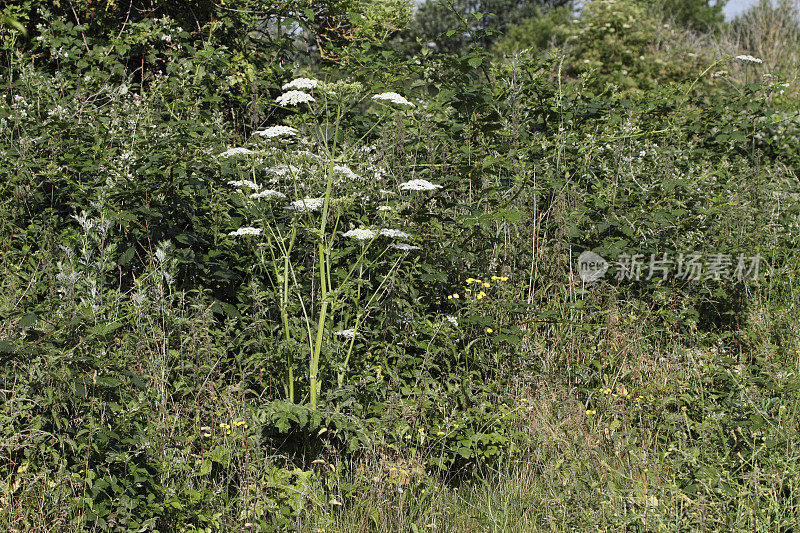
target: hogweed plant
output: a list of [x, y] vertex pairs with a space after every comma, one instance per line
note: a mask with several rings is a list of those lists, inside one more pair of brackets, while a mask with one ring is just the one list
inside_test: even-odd
[[[228, 182], [235, 190], [234, 197], [249, 225], [230, 231], [229, 237], [247, 239], [254, 247], [262, 271], [277, 296], [285, 344], [285, 393], [292, 404], [296, 399], [292, 336], [296, 334], [291, 324], [299, 317], [308, 354], [308, 397], [311, 408], [316, 409], [321, 388], [320, 369], [325, 341], [344, 342], [344, 356], [336, 367], [338, 385], [342, 387], [355, 344], [373, 305], [387, 294], [387, 288], [404, 257], [420, 247], [410, 243], [415, 237], [402, 229], [387, 227], [396, 224], [403, 199], [418, 192], [433, 191], [442, 187], [422, 179], [410, 179], [394, 190], [381, 188], [385, 170], [378, 164], [365, 163], [366, 139], [388, 118], [400, 113], [412, 121], [415, 105], [394, 91], [368, 96], [361, 83], [325, 83], [300, 77], [282, 87], [286, 92], [275, 100], [278, 105], [298, 108], [292, 125], [275, 125], [253, 134], [252, 148], [230, 148], [220, 155], [239, 178]], [[364, 108], [374, 112], [376, 117], [366, 131], [354, 136], [345, 125], [345, 119]], [[369, 281], [380, 265], [391, 265], [376, 287], [371, 287]], [[306, 284], [305, 272], [310, 271], [315, 282]], [[328, 368], [334, 368], [335, 360], [327, 359]], [[310, 265], [302, 261], [311, 256]]]

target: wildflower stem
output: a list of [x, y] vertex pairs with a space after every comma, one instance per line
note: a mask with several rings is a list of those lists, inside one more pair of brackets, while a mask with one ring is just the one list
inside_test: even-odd
[[326, 187], [318, 237], [320, 293], [322, 302], [318, 322], [316, 336], [311, 357], [309, 370], [310, 402], [312, 409], [316, 409], [317, 403], [319, 362], [323, 337], [328, 304], [329, 259], [326, 253], [325, 238], [325, 232], [328, 212], [330, 203], [334, 171], [333, 168], [336, 162], [333, 156], [336, 150], [336, 142], [341, 114], [341, 106], [337, 106], [337, 116], [335, 133], [333, 139], [333, 144], [329, 150], [329, 166], [326, 178]]

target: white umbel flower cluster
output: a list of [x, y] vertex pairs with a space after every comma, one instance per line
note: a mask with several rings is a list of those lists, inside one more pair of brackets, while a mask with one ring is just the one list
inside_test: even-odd
[[376, 101], [380, 101], [392, 103], [399, 105], [408, 106], [412, 108], [417, 107], [405, 98], [399, 94], [395, 92], [385, 92], [373, 96], [372, 99]]
[[334, 331], [334, 335], [346, 338], [354, 338], [357, 334], [356, 330], [352, 328], [351, 329], [339, 330], [335, 332]]
[[385, 237], [403, 239], [408, 239], [414, 237], [410, 234], [396, 229], [381, 229], [380, 235]]
[[254, 132], [254, 135], [258, 135], [262, 137], [269, 138], [273, 138], [281, 136], [294, 136], [299, 132], [296, 129], [288, 126], [280, 125], [276, 125], [268, 128], [264, 130]]
[[288, 175], [296, 175], [300, 172], [300, 168], [293, 165], [281, 164], [271, 168], [267, 170], [279, 177], [284, 177]]
[[235, 181], [228, 181], [228, 184], [235, 187], [244, 187], [249, 188], [255, 190], [259, 190], [260, 186], [254, 182], [249, 180], [237, 180]]
[[452, 326], [457, 328], [459, 324], [458, 321], [457, 317], [451, 315], [447, 315], [445, 318]]
[[240, 147], [230, 148], [218, 155], [219, 157], [226, 158], [233, 156], [244, 155], [250, 155], [254, 153], [253, 151], [246, 148]]
[[304, 198], [304, 199], [292, 201], [290, 206], [285, 209], [295, 210], [301, 212], [314, 212], [319, 210], [323, 206], [324, 202], [324, 198]]
[[442, 188], [441, 185], [434, 184], [426, 180], [422, 179], [415, 179], [399, 185], [400, 190], [419, 191], [429, 191]]
[[358, 240], [371, 240], [375, 237], [375, 233], [371, 230], [363, 228], [356, 229], [350, 230], [344, 233], [342, 237], [350, 238], [354, 238]]
[[740, 55], [735, 57], [735, 59], [745, 62], [754, 63], [760, 64], [763, 63], [762, 59], [754, 57], [755, 56], [749, 55]]
[[256, 235], [260, 235], [262, 231], [262, 228], [247, 227], [243, 227], [229, 233], [229, 236], [235, 236]]
[[288, 105], [295, 106], [302, 103], [307, 103], [316, 101], [312, 96], [304, 92], [296, 90], [292, 90], [285, 93], [276, 99], [276, 103], [280, 105]]
[[255, 193], [251, 194], [249, 198], [258, 199], [286, 198], [286, 195], [278, 191], [268, 189]]
[[359, 180], [359, 176], [350, 169], [348, 166], [338, 165], [333, 167], [334, 172], [344, 176], [348, 179], [354, 181]]
[[407, 252], [409, 251], [418, 250], [422, 249], [418, 246], [412, 245], [405, 243], [392, 243], [391, 246], [392, 248]]
[[282, 90], [286, 91], [293, 89], [297, 90], [300, 89], [312, 89], [316, 88], [320, 84], [317, 80], [306, 78], [301, 78], [294, 79], [294, 80], [282, 86]]

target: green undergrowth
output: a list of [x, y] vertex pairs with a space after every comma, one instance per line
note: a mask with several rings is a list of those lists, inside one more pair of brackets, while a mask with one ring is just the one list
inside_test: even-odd
[[[11, 531], [710, 531], [793, 530], [798, 522], [798, 300], [800, 208], [797, 81], [777, 63], [737, 58], [672, 31], [661, 48], [648, 45], [660, 22], [641, 4], [595, 2], [564, 36], [574, 36], [563, 49], [498, 56], [476, 47], [461, 56], [425, 49], [409, 57], [380, 42], [401, 23], [377, 8], [372, 18], [332, 16], [319, 26], [307, 11], [281, 13], [328, 44], [301, 46], [299, 32], [248, 32], [256, 12], [230, 8], [198, 32], [173, 18], [137, 14], [120, 28], [79, 2], [84, 26], [37, 5], [28, 41], [4, 26], [0, 110], [0, 339], [0, 529]], [[584, 277], [588, 252], [611, 263], [599, 280]], [[670, 51], [692, 49], [691, 62]], [[354, 45], [366, 31], [376, 42]], [[619, 31], [642, 18], [636, 33]]]

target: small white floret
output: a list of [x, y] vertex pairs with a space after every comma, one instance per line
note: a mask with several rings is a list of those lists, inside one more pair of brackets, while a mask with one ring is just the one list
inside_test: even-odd
[[295, 136], [299, 131], [292, 127], [281, 125], [270, 127], [264, 130], [254, 132], [254, 135], [258, 135], [262, 137], [269, 138], [273, 138], [281, 136]]
[[405, 98], [399, 94], [395, 92], [384, 92], [386, 93], [377, 94], [372, 97], [373, 100], [386, 102], [393, 103], [399, 105], [408, 106], [413, 108], [417, 107]]
[[262, 231], [262, 228], [247, 227], [243, 227], [229, 233], [229, 236], [235, 236], [256, 235], [260, 235]]
[[760, 64], [763, 63], [762, 59], [754, 57], [755, 56], [749, 55], [740, 55], [735, 58], [736, 59], [744, 62], [748, 62]]
[[420, 191], [429, 191], [442, 188], [441, 185], [434, 184], [426, 180], [422, 179], [415, 179], [404, 183], [398, 186], [401, 190]]
[[418, 250], [422, 249], [418, 246], [412, 245], [410, 245], [406, 243], [393, 243], [392, 242], [391, 247], [402, 251], [409, 251]]
[[364, 228], [360, 228], [358, 229], [354, 229], [344, 233], [343, 237], [354, 238], [358, 240], [371, 240], [375, 237], [375, 233], [371, 230]]
[[348, 167], [343, 165], [338, 165], [333, 167], [333, 171], [344, 176], [348, 179], [354, 181], [359, 180], [359, 176], [355, 173]]
[[334, 335], [339, 336], [346, 338], [354, 338], [357, 334], [356, 330], [352, 328], [351, 329], [341, 330], [334, 332]]
[[242, 155], [250, 155], [254, 153], [253, 151], [246, 148], [240, 147], [231, 148], [220, 154], [219, 153], [219, 157], [227, 158], [228, 157]]
[[323, 206], [324, 202], [324, 198], [304, 198], [304, 199], [292, 201], [290, 206], [285, 209], [295, 210], [301, 212], [314, 212], [319, 210]]
[[312, 96], [302, 91], [293, 90], [285, 93], [276, 99], [276, 103], [280, 105], [290, 105], [295, 106], [301, 103], [307, 103], [317, 101]]
[[403, 239], [409, 239], [413, 237], [411, 234], [395, 229], [381, 229], [380, 235], [385, 237]]
[[286, 91], [292, 89], [312, 89], [316, 88], [320, 83], [316, 80], [308, 78], [298, 78], [282, 86], [282, 90]]
[[255, 190], [259, 190], [260, 186], [254, 182], [249, 180], [237, 180], [235, 181], [228, 181], [228, 184], [235, 187], [244, 187], [249, 188]]
[[281, 192], [269, 189], [266, 189], [250, 195], [250, 198], [257, 199], [285, 198], [286, 198], [285, 194], [281, 193]]

